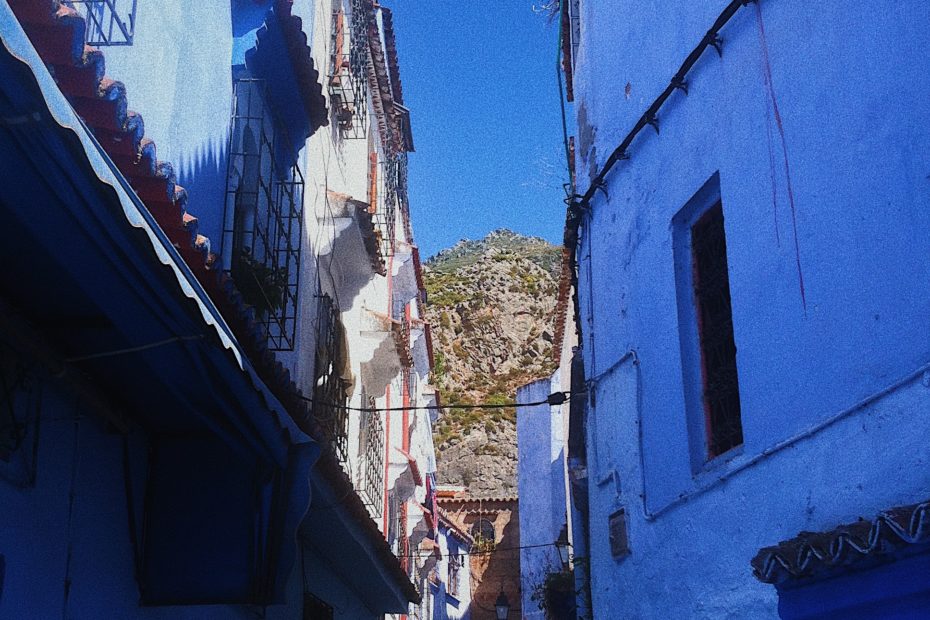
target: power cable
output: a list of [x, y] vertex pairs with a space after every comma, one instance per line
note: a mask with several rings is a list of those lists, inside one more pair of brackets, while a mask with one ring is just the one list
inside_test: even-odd
[[523, 403], [514, 402], [502, 403], [487, 403], [452, 405], [433, 405], [390, 407], [383, 408], [359, 407], [331, 403], [300, 395], [299, 398], [307, 402], [314, 404], [343, 410], [374, 413], [397, 411], [458, 409], [494, 409], [535, 406], [542, 405], [559, 406], [568, 401], [572, 394], [568, 391], [551, 393], [545, 400]]

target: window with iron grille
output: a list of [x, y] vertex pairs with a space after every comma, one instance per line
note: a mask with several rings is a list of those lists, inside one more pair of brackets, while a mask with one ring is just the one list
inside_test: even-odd
[[359, 448], [361, 459], [361, 465], [359, 473], [359, 495], [368, 507], [374, 518], [380, 517], [383, 510], [384, 478], [385, 470], [384, 462], [385, 454], [384, 424], [380, 412], [376, 411], [376, 402], [374, 396], [368, 396], [363, 389], [362, 394], [362, 406], [372, 411], [362, 412], [361, 423], [361, 439]]
[[[333, 13], [329, 86], [331, 109], [341, 137], [345, 139], [363, 139], [367, 137], [367, 93], [369, 58], [368, 37], [369, 15], [364, 6], [362, 0], [352, 0], [350, 4], [351, 12], [348, 16], [341, 7]], [[350, 23], [347, 34], [346, 22]]]
[[459, 550], [457, 549], [451, 549], [448, 558], [447, 592], [454, 596], [458, 596], [460, 585], [460, 574], [464, 561], [463, 556], [459, 554]]
[[348, 400], [347, 385], [342, 376], [344, 354], [342, 342], [343, 332], [339, 310], [328, 295], [318, 295], [317, 338], [315, 369], [313, 415], [322, 430], [329, 445], [345, 468], [348, 468], [348, 411], [346, 407]]
[[221, 246], [224, 264], [231, 274], [245, 302], [254, 308], [271, 350], [293, 350], [295, 344], [302, 230], [302, 213], [304, 181], [298, 166], [282, 164], [283, 153], [291, 151], [286, 132], [278, 130], [270, 110], [265, 104], [265, 85], [263, 80], [244, 78], [235, 81], [230, 141], [226, 200], [224, 211], [224, 230]]
[[92, 46], [125, 46], [133, 44], [137, 4], [137, 0], [65, 0], [64, 4], [71, 6], [82, 13], [86, 23], [86, 44]]
[[373, 214], [373, 221], [382, 246], [382, 256], [386, 257], [394, 255], [396, 212], [398, 201], [398, 157], [390, 156], [381, 162], [381, 175], [373, 174], [381, 183], [381, 192], [374, 192], [381, 195], [381, 203], [372, 202]]
[[703, 387], [703, 400], [708, 458], [713, 458], [743, 444], [738, 380], [729, 283], [726, 244], [722, 203], [718, 201], [691, 225], [691, 248], [693, 293], [698, 329]]

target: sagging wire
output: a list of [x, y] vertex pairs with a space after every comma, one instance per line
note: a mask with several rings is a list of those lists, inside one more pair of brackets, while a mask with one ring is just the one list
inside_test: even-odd
[[514, 402], [502, 403], [479, 403], [475, 404], [403, 406], [397, 407], [356, 407], [328, 402], [301, 395], [300, 399], [312, 404], [350, 411], [373, 413], [396, 411], [431, 410], [458, 409], [495, 409], [536, 406], [542, 405], [557, 406], [561, 405], [568, 401], [572, 394], [568, 391], [551, 393], [546, 399], [527, 403]]
[[144, 351], [160, 347], [177, 342], [201, 340], [205, 337], [202, 333], [184, 336], [175, 336], [161, 340], [138, 346], [100, 352], [79, 356], [72, 357], [63, 359], [66, 363], [71, 363], [85, 361], [128, 354]]

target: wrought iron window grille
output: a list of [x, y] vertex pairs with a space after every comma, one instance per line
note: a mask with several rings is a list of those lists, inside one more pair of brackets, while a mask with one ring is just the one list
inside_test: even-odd
[[410, 350], [410, 324], [406, 312], [407, 306], [407, 302], [401, 300], [393, 299], [391, 318], [395, 321], [394, 327], [397, 331], [396, 336], [398, 340], [398, 344], [402, 349], [402, 365], [406, 368], [412, 366], [412, 356]]
[[396, 237], [396, 214], [398, 203], [398, 184], [399, 180], [398, 169], [398, 157], [390, 156], [381, 162], [381, 174], [379, 174], [381, 203], [373, 214], [373, 222], [380, 237], [382, 256], [386, 257], [393, 256]]
[[269, 347], [273, 351], [293, 350], [295, 346], [300, 265], [304, 179], [297, 165], [281, 166], [277, 157], [290, 143], [285, 133], [278, 130], [270, 110], [265, 104], [265, 84], [263, 80], [243, 78], [234, 82], [233, 107], [230, 138], [226, 199], [224, 209], [224, 228], [220, 251], [227, 269], [232, 276], [245, 302], [255, 309], [256, 317], [268, 341]]
[[341, 374], [343, 363], [342, 328], [339, 310], [328, 295], [323, 294], [318, 296], [317, 331], [317, 342], [315, 364], [314, 397], [313, 416], [320, 427], [329, 446], [348, 473], [349, 464], [348, 453], [348, 411], [346, 407], [348, 400], [348, 386]]
[[449, 594], [457, 597], [459, 593], [459, 580], [460, 571], [463, 565], [463, 556], [458, 553], [458, 549], [448, 556], [448, 564], [447, 587]]
[[[361, 465], [359, 469], [359, 485], [358, 492], [363, 501], [368, 507], [374, 518], [380, 518], [383, 510], [385, 460], [385, 448], [384, 425], [380, 412], [376, 411], [362, 412], [359, 450], [361, 458]], [[362, 406], [372, 410], [376, 409], [376, 401], [374, 397], [366, 395], [363, 388], [362, 395]]]
[[133, 44], [137, 5], [137, 0], [66, 0], [65, 4], [80, 11], [84, 16], [86, 23], [86, 44], [92, 46], [128, 46]]
[[693, 281], [702, 366], [704, 407], [708, 456], [713, 458], [743, 443], [735, 342], [734, 337], [722, 203], [718, 202], [691, 227]]
[[[365, 139], [367, 135], [368, 121], [368, 106], [367, 101], [369, 64], [368, 31], [369, 20], [368, 13], [360, 0], [351, 0], [351, 14], [347, 16], [341, 8], [333, 12], [329, 85], [331, 109], [340, 136], [344, 139]], [[347, 41], [345, 24], [348, 20], [350, 25]]]

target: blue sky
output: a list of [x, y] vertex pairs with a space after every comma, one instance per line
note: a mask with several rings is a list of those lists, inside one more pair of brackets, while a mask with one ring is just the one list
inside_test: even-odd
[[410, 108], [416, 153], [410, 155], [409, 189], [415, 238], [425, 258], [463, 238], [479, 238], [495, 228], [506, 227], [520, 233], [540, 236], [560, 245], [564, 220], [563, 183], [566, 179], [556, 74], [557, 23], [533, 11], [534, 0], [502, 0], [492, 3], [469, 0], [387, 0], [382, 3], [393, 11], [405, 105]]

